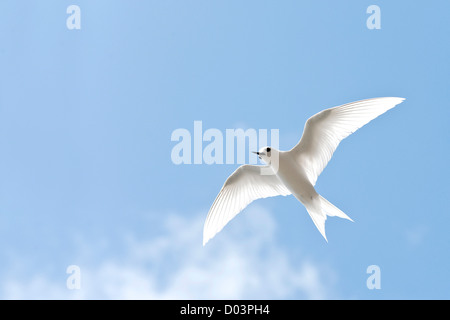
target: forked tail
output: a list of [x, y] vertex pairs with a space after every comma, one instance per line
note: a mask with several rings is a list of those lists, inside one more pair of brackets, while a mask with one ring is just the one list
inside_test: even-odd
[[325, 222], [328, 216], [336, 216], [342, 218], [347, 219], [353, 222], [354, 221], [343, 212], [328, 201], [324, 198], [318, 194], [318, 198], [314, 199], [311, 203], [305, 206], [314, 223], [319, 231], [328, 243], [325, 231]]
[[327, 200], [321, 196], [319, 195], [321, 202], [322, 211], [328, 216], [336, 216], [342, 218], [347, 219], [353, 222], [354, 221], [338, 208], [332, 204]]

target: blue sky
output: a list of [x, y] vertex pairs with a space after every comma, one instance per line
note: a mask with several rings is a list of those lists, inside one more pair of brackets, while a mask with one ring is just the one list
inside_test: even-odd
[[[305, 298], [364, 299], [446, 299], [450, 297], [449, 255], [449, 159], [449, 42], [448, 1], [421, 2], [399, 1], [113, 1], [46, 1], [34, 2], [5, 0], [0, 5], [0, 298], [234, 298], [301, 299]], [[292, 197], [269, 198], [253, 203], [202, 249], [202, 223], [218, 191], [237, 165], [174, 165], [170, 156], [175, 143], [169, 138], [178, 127], [193, 130], [194, 121], [201, 120], [204, 128], [216, 128], [224, 132], [229, 128], [280, 129], [280, 149], [290, 149], [300, 139], [305, 120], [320, 110], [356, 100], [382, 96], [406, 97], [406, 101], [344, 140], [316, 184], [317, 191], [355, 220], [355, 224], [335, 217], [327, 220], [328, 244], [322, 239], [303, 206]], [[73, 3], [81, 7], [81, 30], [66, 29], [66, 8]], [[82, 283], [80, 291], [66, 289], [67, 266], [79, 265]], [[381, 30], [368, 30], [366, 7], [374, 4], [381, 8]], [[377, 264], [381, 271], [381, 290], [368, 290], [366, 267]]]

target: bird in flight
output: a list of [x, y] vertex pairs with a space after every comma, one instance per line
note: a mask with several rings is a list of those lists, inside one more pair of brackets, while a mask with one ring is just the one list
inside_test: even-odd
[[314, 187], [319, 176], [326, 166], [341, 141], [369, 122], [402, 102], [405, 98], [391, 97], [382, 97], [353, 102], [324, 110], [309, 118], [306, 122], [301, 140], [290, 151], [280, 151], [270, 147], [262, 147], [256, 154], [267, 165], [242, 165], [227, 179], [211, 207], [205, 222], [203, 232], [203, 246], [216, 235], [225, 225], [248, 205], [255, 200], [268, 197], [294, 195], [305, 207], [318, 230], [326, 240], [325, 223], [327, 216], [335, 216], [353, 221], [343, 212], [317, 193]]

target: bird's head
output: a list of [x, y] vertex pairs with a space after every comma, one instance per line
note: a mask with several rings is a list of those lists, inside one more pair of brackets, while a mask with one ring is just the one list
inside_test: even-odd
[[269, 165], [271, 164], [273, 158], [278, 157], [278, 150], [274, 149], [276, 148], [268, 147], [263, 147], [257, 152], [252, 152], [258, 155], [259, 159], [260, 159], [265, 163]]

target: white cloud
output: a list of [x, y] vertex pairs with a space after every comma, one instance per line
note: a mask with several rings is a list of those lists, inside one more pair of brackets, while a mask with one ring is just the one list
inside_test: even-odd
[[3, 288], [3, 298], [28, 299], [64, 299], [68, 298], [95, 299], [279, 299], [300, 298], [321, 299], [330, 297], [333, 283], [330, 271], [320, 268], [311, 261], [294, 261], [287, 250], [276, 242], [276, 223], [268, 211], [259, 207], [251, 207], [246, 213], [239, 216], [203, 248], [202, 243], [203, 216], [194, 219], [175, 214], [167, 216], [160, 220], [162, 233], [142, 241], [131, 235], [125, 237], [126, 246], [123, 253], [117, 254], [101, 261], [93, 259], [100, 250], [93, 248], [90, 253], [86, 251], [87, 245], [80, 245], [81, 290], [69, 290], [65, 288], [65, 279], [49, 279], [39, 275], [29, 281], [8, 280]]

